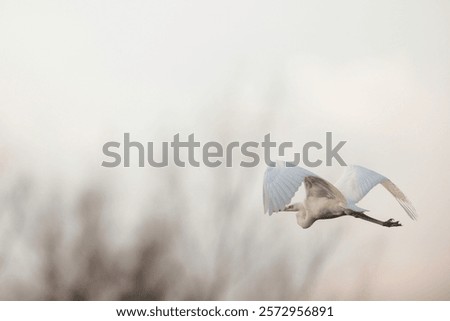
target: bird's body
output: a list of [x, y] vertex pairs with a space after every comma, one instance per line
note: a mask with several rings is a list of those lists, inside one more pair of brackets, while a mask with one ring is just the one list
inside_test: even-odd
[[[265, 212], [273, 213], [281, 211], [296, 212], [297, 222], [302, 228], [308, 228], [317, 220], [336, 218], [347, 215], [366, 220], [386, 227], [401, 226], [399, 222], [392, 219], [383, 222], [363, 214], [366, 210], [355, 205], [375, 186], [380, 183], [394, 196], [412, 219], [416, 219], [417, 215], [415, 209], [402, 192], [387, 178], [375, 172], [360, 166], [351, 166], [347, 168], [335, 186], [311, 172], [300, 167], [292, 166], [283, 162], [279, 162], [274, 166], [267, 169], [265, 174], [263, 190]], [[306, 197], [303, 203], [297, 203], [287, 206], [296, 192], [303, 182], [305, 183]]]
[[336, 218], [344, 215], [345, 209], [338, 204], [335, 200], [333, 200], [322, 198], [308, 198], [302, 203], [296, 203], [292, 208], [293, 211], [296, 211], [297, 222], [302, 228], [307, 228], [313, 224], [316, 220], [323, 219], [327, 219]]

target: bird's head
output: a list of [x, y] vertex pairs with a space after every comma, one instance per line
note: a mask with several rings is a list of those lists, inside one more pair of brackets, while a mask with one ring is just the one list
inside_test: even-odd
[[302, 203], [295, 203], [285, 207], [286, 208], [282, 211], [293, 212], [303, 211], [304, 209], [304, 207]]

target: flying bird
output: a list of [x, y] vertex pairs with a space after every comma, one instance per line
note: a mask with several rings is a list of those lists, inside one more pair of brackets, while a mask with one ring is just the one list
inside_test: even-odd
[[[296, 212], [297, 222], [302, 228], [308, 228], [317, 220], [338, 218], [347, 215], [387, 227], [402, 226], [399, 222], [392, 219], [381, 221], [364, 214], [368, 210], [361, 208], [356, 205], [372, 188], [379, 184], [386, 188], [396, 199], [413, 221], [417, 219], [417, 213], [412, 204], [403, 193], [393, 182], [383, 175], [361, 166], [353, 165], [346, 167], [341, 177], [334, 185], [306, 169], [284, 162], [280, 161], [268, 167], [264, 175], [263, 192], [264, 211], [270, 215], [276, 212]], [[288, 205], [302, 184], [305, 183], [306, 197], [303, 203], [296, 203]]]

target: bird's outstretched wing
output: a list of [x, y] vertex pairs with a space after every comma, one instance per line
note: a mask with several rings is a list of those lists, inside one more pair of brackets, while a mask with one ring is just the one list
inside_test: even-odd
[[346, 201], [345, 197], [343, 195], [337, 188], [327, 181], [317, 176], [308, 176], [304, 178], [306, 193], [307, 198], [322, 198], [333, 199], [337, 200], [345, 205]]
[[369, 169], [360, 166], [352, 165], [347, 167], [342, 175], [335, 185], [340, 190], [347, 200], [349, 206], [353, 206], [357, 203], [374, 187], [379, 184], [383, 185], [395, 198], [413, 220], [417, 219], [417, 212], [411, 203], [400, 189], [386, 177]]
[[274, 166], [268, 166], [264, 176], [263, 189], [264, 212], [270, 215], [274, 212], [277, 212], [282, 210], [288, 205], [295, 194], [304, 181], [305, 177], [312, 176], [318, 176], [313, 173], [303, 168], [282, 161], [278, 161]]

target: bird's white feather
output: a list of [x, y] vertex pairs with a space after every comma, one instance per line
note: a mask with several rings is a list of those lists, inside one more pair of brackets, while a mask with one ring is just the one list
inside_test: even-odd
[[305, 177], [310, 176], [318, 176], [313, 173], [303, 168], [295, 166], [292, 166], [288, 163], [280, 161], [273, 166], [269, 166], [266, 171], [264, 177], [263, 189], [264, 211], [270, 215], [274, 212], [282, 211], [289, 203], [302, 184]]
[[387, 179], [381, 183], [396, 199], [399, 203], [413, 220], [417, 220], [417, 213], [411, 202], [410, 202], [406, 196], [393, 182], [388, 179]]
[[340, 190], [347, 200], [349, 208], [358, 208], [356, 205], [372, 188], [381, 183], [396, 199], [412, 219], [417, 219], [417, 213], [413, 206], [400, 189], [384, 176], [378, 173], [361, 166], [352, 165], [347, 167], [342, 175], [335, 185]]
[[342, 175], [336, 183], [335, 185], [341, 192], [345, 197], [349, 203], [354, 204], [358, 203], [372, 188], [387, 178], [375, 172], [360, 166], [352, 165], [347, 167], [346, 167]]

